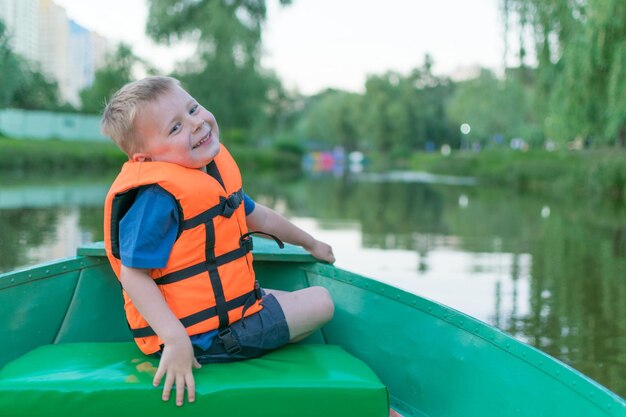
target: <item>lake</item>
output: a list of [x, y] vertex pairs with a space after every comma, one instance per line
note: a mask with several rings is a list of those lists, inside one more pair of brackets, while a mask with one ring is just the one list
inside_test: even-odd
[[[338, 266], [393, 285], [408, 291], [443, 303], [495, 326], [567, 363], [621, 395], [626, 397], [626, 209], [594, 206], [582, 201], [524, 196], [509, 190], [486, 188], [468, 181], [402, 173], [383, 175], [358, 175], [350, 177], [312, 176], [293, 179], [273, 175], [255, 176], [245, 179], [245, 191], [258, 202], [273, 208], [300, 226], [333, 246]], [[102, 239], [102, 204], [113, 175], [107, 174], [98, 178], [0, 179], [0, 272], [74, 254], [77, 246]]]

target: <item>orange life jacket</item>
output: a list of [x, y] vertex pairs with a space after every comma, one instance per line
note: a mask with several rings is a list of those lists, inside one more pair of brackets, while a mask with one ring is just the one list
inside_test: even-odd
[[[119, 249], [119, 222], [132, 205], [141, 187], [156, 184], [172, 195], [179, 205], [180, 221], [179, 233], [166, 266], [162, 268], [149, 270], [149, 274], [154, 280], [172, 311], [185, 327], [189, 336], [217, 329], [227, 329], [229, 324], [261, 310], [260, 293], [252, 266], [251, 242], [246, 225], [241, 176], [237, 165], [227, 150], [222, 146], [219, 153], [207, 168], [208, 174], [198, 169], [191, 169], [167, 162], [127, 162], [109, 190], [105, 203], [104, 239], [107, 256], [116, 275], [120, 278], [121, 264]], [[149, 354], [157, 352], [163, 343], [136, 308], [128, 295], [124, 292], [126, 316], [134, 338], [142, 352]]]

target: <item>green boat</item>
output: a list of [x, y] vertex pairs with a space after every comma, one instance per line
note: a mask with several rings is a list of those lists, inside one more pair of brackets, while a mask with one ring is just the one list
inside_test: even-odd
[[0, 275], [0, 307], [3, 318], [0, 333], [0, 416], [167, 416], [172, 415], [199, 416], [218, 415], [243, 416], [252, 413], [263, 416], [387, 416], [390, 407], [402, 416], [492, 416], [565, 417], [626, 416], [626, 401], [574, 369], [484, 323], [448, 307], [382, 283], [317, 261], [301, 249], [290, 245], [281, 250], [265, 239], [255, 239], [254, 263], [261, 286], [291, 291], [318, 284], [329, 289], [337, 307], [332, 322], [300, 344], [287, 346], [258, 359], [228, 364], [206, 365], [196, 372], [196, 401], [180, 407], [160, 400], [161, 389], [150, 384], [157, 361], [142, 355], [134, 345], [124, 318], [119, 285], [109, 266], [101, 243], [79, 248], [76, 256]]

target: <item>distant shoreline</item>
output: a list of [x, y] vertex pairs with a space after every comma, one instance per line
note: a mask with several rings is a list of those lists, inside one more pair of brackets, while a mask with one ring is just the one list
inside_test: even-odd
[[[508, 150], [488, 150], [480, 152], [458, 152], [446, 157], [433, 153], [414, 153], [401, 169], [443, 176], [468, 177], [475, 178], [478, 184], [510, 188], [522, 193], [557, 196], [567, 198], [580, 198], [600, 202], [611, 202], [626, 208], [626, 151], [620, 148], [576, 151], [559, 151], [549, 152], [542, 150], [523, 152]], [[116, 172], [128, 158], [112, 143], [50, 140], [32, 140], [0, 138], [0, 174], [12, 176], [84, 174], [89, 175]], [[228, 146], [243, 170], [257, 172], [276, 170], [294, 172], [299, 172], [301, 168], [301, 155], [274, 147], [258, 149], [239, 145]]]
[[562, 150], [550, 152], [542, 150], [524, 152], [507, 149], [497, 149], [478, 152], [458, 152], [446, 157], [439, 154], [414, 153], [408, 163], [410, 169], [417, 171], [424, 171], [440, 175], [449, 175], [474, 178], [481, 184], [509, 188], [518, 192], [577, 199], [581, 198], [599, 202], [613, 202], [626, 208], [626, 150], [619, 147], [576, 151]]

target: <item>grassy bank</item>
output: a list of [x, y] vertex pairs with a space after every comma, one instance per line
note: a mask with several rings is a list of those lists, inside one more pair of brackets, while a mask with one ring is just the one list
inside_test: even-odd
[[[105, 171], [117, 170], [128, 158], [111, 142], [82, 142], [78, 141], [10, 139], [0, 137], [0, 172], [4, 175], [16, 175], [43, 174], [47, 175], [80, 173], [87, 174]], [[278, 146], [273, 148], [257, 149], [237, 145], [228, 147], [242, 169], [258, 171], [274, 169], [299, 169], [301, 156], [296, 150]]]
[[120, 166], [126, 159], [125, 155], [113, 144], [108, 142], [90, 142], [47, 140], [32, 140], [0, 138], [0, 171], [4, 173], [23, 174], [36, 173], [55, 174], [79, 172], [99, 172], [105, 170], [110, 170]]
[[526, 192], [555, 195], [560, 197], [583, 198], [595, 200], [610, 200], [624, 205], [626, 193], [626, 151], [619, 149], [605, 149], [603, 150], [568, 151], [547, 152], [540, 150], [525, 152], [517, 152], [509, 150], [492, 150], [475, 153], [464, 153], [458, 152], [446, 157], [436, 154], [415, 153], [410, 162], [411, 169], [449, 175], [474, 176], [483, 184], [503, 186]]

